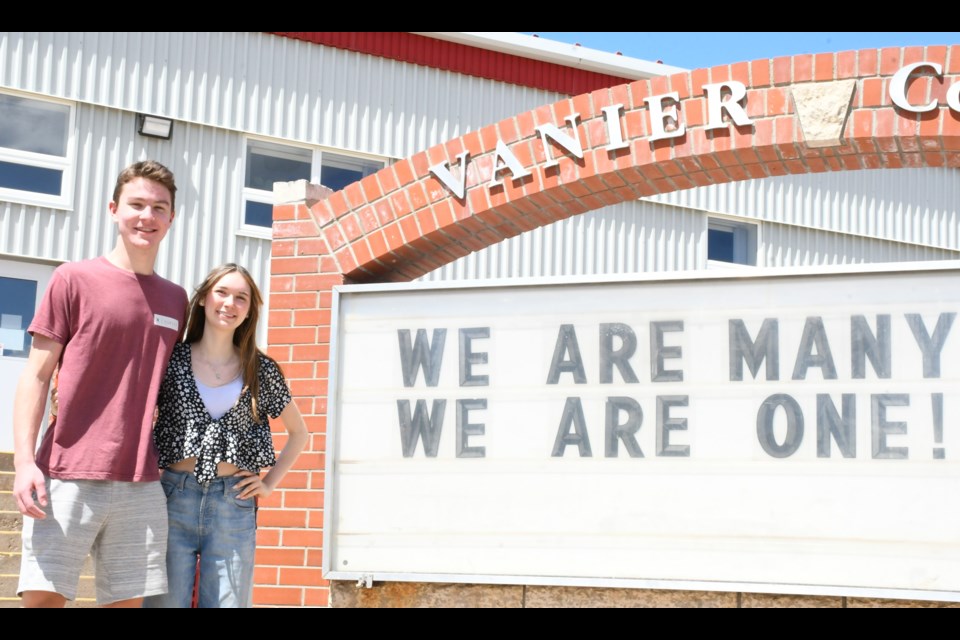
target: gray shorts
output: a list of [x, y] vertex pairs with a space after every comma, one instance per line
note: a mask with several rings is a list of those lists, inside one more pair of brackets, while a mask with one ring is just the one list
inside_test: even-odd
[[22, 554], [18, 591], [42, 591], [55, 592], [70, 600], [75, 600], [82, 566], [88, 553], [93, 557], [96, 577], [97, 603], [105, 604], [167, 592], [166, 562], [167, 530], [166, 498], [159, 482], [134, 482], [79, 480], [62, 480], [47, 478], [48, 505], [45, 519], [24, 518]]

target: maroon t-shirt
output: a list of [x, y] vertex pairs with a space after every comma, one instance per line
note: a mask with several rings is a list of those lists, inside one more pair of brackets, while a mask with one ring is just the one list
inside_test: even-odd
[[58, 382], [58, 416], [45, 432], [37, 456], [38, 467], [48, 477], [79, 480], [158, 481], [158, 458], [152, 436], [152, 423], [159, 390], [173, 346], [184, 329], [187, 298], [183, 288], [155, 274], [146, 276], [124, 271], [102, 257], [59, 266], [55, 271], [28, 331], [43, 335], [63, 345]]

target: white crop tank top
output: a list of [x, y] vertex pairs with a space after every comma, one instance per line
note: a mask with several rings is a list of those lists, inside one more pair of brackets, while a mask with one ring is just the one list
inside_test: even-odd
[[195, 378], [196, 386], [207, 411], [214, 420], [218, 420], [230, 410], [237, 402], [243, 388], [242, 376], [238, 375], [234, 380], [224, 385], [213, 387], [203, 384], [200, 380]]

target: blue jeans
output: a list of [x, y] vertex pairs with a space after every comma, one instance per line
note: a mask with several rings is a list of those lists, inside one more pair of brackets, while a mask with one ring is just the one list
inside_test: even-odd
[[238, 608], [251, 606], [256, 538], [256, 512], [254, 499], [238, 499], [235, 485], [242, 477], [219, 477], [205, 485], [198, 484], [193, 473], [164, 470], [160, 480], [167, 498], [169, 531], [166, 557], [169, 589], [167, 594], [145, 598], [144, 606], [150, 608], [190, 608], [197, 569], [199, 569], [198, 607], [203, 608]]

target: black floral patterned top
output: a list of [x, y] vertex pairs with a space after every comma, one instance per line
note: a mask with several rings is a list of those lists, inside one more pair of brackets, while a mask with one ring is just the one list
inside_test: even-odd
[[260, 389], [257, 404], [258, 416], [253, 418], [249, 387], [244, 388], [236, 404], [219, 419], [214, 420], [207, 411], [197, 388], [192, 368], [191, 348], [188, 343], [176, 343], [160, 391], [158, 404], [159, 416], [154, 431], [154, 441], [159, 453], [159, 466], [164, 468], [189, 457], [197, 457], [195, 472], [197, 481], [202, 484], [216, 478], [218, 462], [227, 462], [258, 474], [262, 467], [272, 466], [275, 462], [275, 452], [267, 415], [276, 419], [291, 401], [289, 389], [278, 366], [271, 360], [260, 353], [258, 372]]

